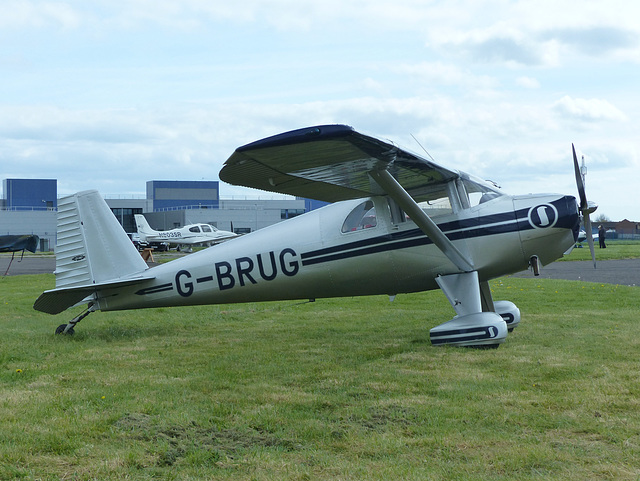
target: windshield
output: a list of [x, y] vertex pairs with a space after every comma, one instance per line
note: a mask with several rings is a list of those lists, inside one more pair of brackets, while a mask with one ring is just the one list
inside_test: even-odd
[[460, 196], [464, 197], [465, 192], [469, 203], [469, 207], [473, 207], [479, 204], [487, 202], [505, 194], [496, 186], [496, 185], [472, 176], [468, 174], [462, 174], [461, 179], [464, 192], [460, 188]]

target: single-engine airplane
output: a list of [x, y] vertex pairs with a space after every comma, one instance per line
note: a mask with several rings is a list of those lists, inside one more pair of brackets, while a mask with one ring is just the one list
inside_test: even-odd
[[[325, 125], [286, 132], [239, 147], [224, 164], [219, 177], [228, 183], [332, 202], [327, 206], [165, 264], [148, 268], [96, 190], [81, 192], [59, 201], [56, 288], [42, 293], [33, 308], [53, 315], [79, 303], [87, 303], [87, 310], [55, 331], [70, 334], [78, 322], [91, 312], [141, 308], [387, 294], [391, 295], [441, 288], [457, 315], [453, 319], [429, 330], [432, 344], [484, 347], [497, 347], [520, 321], [520, 310], [510, 301], [493, 301], [488, 280], [530, 268], [537, 274], [540, 267], [557, 259], [576, 242], [582, 214], [587, 233], [591, 232], [589, 215], [597, 206], [587, 201], [574, 150], [573, 154], [580, 201], [569, 195], [547, 194], [508, 196], [491, 184], [451, 169], [343, 125]], [[589, 239], [594, 259], [593, 241]]]
[[142, 242], [165, 242], [170, 244], [185, 245], [197, 245], [202, 244], [211, 245], [239, 236], [232, 232], [220, 230], [209, 224], [192, 224], [182, 227], [164, 231], [159, 231], [152, 229], [143, 215], [139, 214], [134, 214], [138, 233]]

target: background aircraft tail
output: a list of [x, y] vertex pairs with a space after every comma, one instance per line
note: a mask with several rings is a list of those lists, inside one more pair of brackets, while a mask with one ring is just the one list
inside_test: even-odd
[[136, 223], [137, 230], [141, 241], [147, 241], [147, 236], [151, 236], [158, 235], [157, 231], [151, 228], [146, 219], [143, 215], [139, 214], [135, 214], [134, 216]]
[[60, 199], [58, 205], [56, 260], [56, 288], [93, 285], [116, 280], [142, 272], [148, 267], [104, 200], [96, 190], [88, 190]]

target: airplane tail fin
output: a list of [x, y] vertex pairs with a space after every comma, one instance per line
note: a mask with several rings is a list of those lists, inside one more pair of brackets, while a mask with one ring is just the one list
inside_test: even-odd
[[104, 200], [96, 190], [87, 190], [58, 200], [56, 260], [55, 279], [57, 288], [43, 292], [34, 303], [34, 309], [55, 315], [87, 299], [100, 288], [121, 286], [143, 282], [150, 278], [143, 274], [148, 267]]
[[58, 205], [56, 260], [56, 288], [93, 285], [122, 279], [128, 276], [141, 273], [147, 269], [146, 264], [106, 203], [96, 190], [88, 190], [60, 199]]
[[140, 240], [145, 241], [147, 236], [156, 235], [159, 233], [151, 228], [146, 219], [143, 215], [139, 214], [135, 214], [134, 216], [136, 223], [137, 230], [140, 237]]

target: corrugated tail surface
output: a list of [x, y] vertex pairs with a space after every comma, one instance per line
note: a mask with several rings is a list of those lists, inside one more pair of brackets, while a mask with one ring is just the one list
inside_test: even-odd
[[108, 281], [116, 280], [145, 271], [148, 267], [100, 194], [95, 189], [77, 193], [59, 200], [58, 205], [58, 227], [56, 253], [56, 288], [82, 286]]

